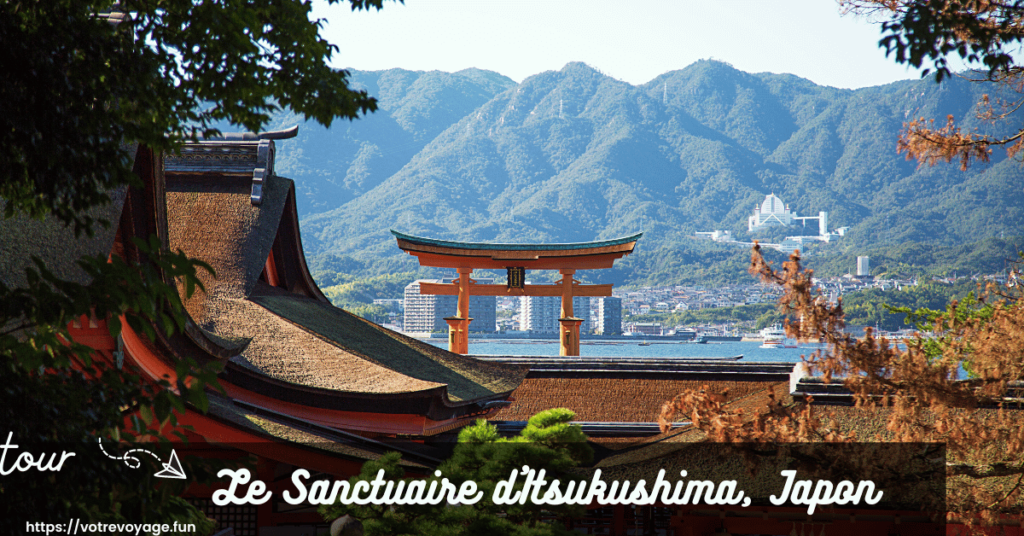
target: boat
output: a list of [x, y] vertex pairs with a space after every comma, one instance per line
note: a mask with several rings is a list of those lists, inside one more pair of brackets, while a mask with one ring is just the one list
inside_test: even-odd
[[645, 340], [645, 341], [638, 343], [638, 346], [650, 346], [651, 344], [651, 343]]
[[713, 328], [705, 328], [695, 333], [695, 338], [702, 339], [706, 342], [740, 342], [743, 338], [740, 336], [727, 334], [724, 330]]
[[763, 342], [760, 348], [797, 348], [798, 345], [796, 341], [787, 337], [784, 330], [780, 324], [776, 324], [762, 329], [760, 333], [763, 339]]

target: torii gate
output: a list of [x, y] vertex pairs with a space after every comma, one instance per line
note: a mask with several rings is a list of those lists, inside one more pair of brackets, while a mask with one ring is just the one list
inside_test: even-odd
[[[636, 243], [643, 233], [606, 241], [559, 244], [499, 244], [455, 242], [416, 237], [392, 230], [399, 248], [417, 257], [421, 266], [455, 268], [460, 276], [452, 283], [420, 283], [420, 294], [458, 295], [457, 315], [444, 318], [449, 326], [449, 351], [462, 354], [468, 353], [469, 306], [471, 295], [494, 296], [561, 296], [560, 339], [560, 356], [579, 356], [579, 327], [583, 319], [574, 317], [573, 296], [603, 297], [612, 296], [612, 285], [582, 285], [572, 277], [578, 269], [604, 269], [613, 267], [614, 261], [633, 252]], [[469, 277], [474, 269], [503, 269], [508, 271], [508, 285], [478, 284]], [[525, 269], [558, 270], [562, 277], [561, 282], [545, 285], [525, 285]]]

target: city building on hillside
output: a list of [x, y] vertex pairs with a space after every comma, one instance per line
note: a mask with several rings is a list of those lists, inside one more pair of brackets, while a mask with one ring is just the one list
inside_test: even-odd
[[[788, 236], [779, 244], [762, 243], [762, 247], [769, 247], [785, 253], [791, 253], [795, 251], [804, 249], [806, 245], [815, 242], [827, 242], [845, 235], [849, 227], [842, 227], [832, 231], [828, 230], [829, 221], [827, 212], [819, 211], [815, 216], [799, 216], [783, 203], [779, 197], [773, 193], [766, 196], [763, 202], [755, 207], [753, 214], [748, 219], [748, 232], [755, 232], [760, 231], [773, 227], [787, 227], [794, 225], [797, 221], [801, 221], [806, 229], [808, 220], [816, 220], [818, 228], [815, 234], [799, 236]], [[715, 241], [742, 244], [746, 243], [733, 241], [724, 236], [717, 238], [713, 232], [712, 237]], [[696, 233], [700, 235], [707, 235], [710, 233]]]
[[[447, 331], [448, 327], [444, 319], [455, 314], [457, 306], [457, 296], [443, 295], [428, 295], [420, 294], [420, 282], [451, 283], [454, 278], [444, 278], [439, 280], [418, 280], [406, 286], [404, 294], [404, 333], [430, 333]], [[470, 315], [473, 320], [470, 325], [470, 332], [479, 332], [490, 333], [496, 330], [496, 298], [492, 296], [471, 296], [470, 301]], [[482, 284], [491, 284], [493, 279], [477, 279]]]
[[709, 232], [696, 232], [695, 235], [702, 238], [709, 238], [715, 242], [733, 242], [731, 231], [727, 230], [716, 230]]
[[622, 331], [622, 302], [621, 298], [613, 297], [598, 298], [597, 305], [597, 310], [595, 332], [604, 335], [621, 335]]
[[788, 226], [792, 223], [794, 215], [781, 199], [773, 193], [765, 197], [764, 201], [759, 205], [755, 206], [754, 212], [748, 219], [748, 231], [757, 231], [774, 226]]
[[404, 299], [374, 299], [372, 303], [375, 305], [379, 305], [391, 308], [394, 310], [401, 310], [404, 306]]
[[857, 256], [857, 268], [856, 275], [859, 277], [863, 277], [870, 276], [870, 257], [866, 256]]
[[815, 241], [818, 241], [816, 237], [790, 236], [784, 239], [779, 245], [778, 250], [787, 253], [791, 253], [794, 251], [804, 249], [805, 245]]

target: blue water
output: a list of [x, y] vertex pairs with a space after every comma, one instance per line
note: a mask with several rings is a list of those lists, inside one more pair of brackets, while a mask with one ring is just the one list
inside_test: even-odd
[[[742, 362], [799, 362], [801, 355], [809, 355], [817, 349], [817, 345], [808, 344], [802, 345], [798, 348], [760, 348], [760, 342], [728, 342], [700, 344], [681, 342], [660, 342], [649, 340], [650, 346], [639, 346], [639, 341], [611, 341], [589, 342], [585, 340], [581, 343], [581, 355], [587, 357], [691, 357], [697, 359], [703, 358], [743, 356]], [[469, 355], [559, 356], [559, 342], [555, 340], [500, 340], [470, 339], [469, 344]], [[443, 348], [447, 348], [447, 339], [431, 339], [427, 342]]]

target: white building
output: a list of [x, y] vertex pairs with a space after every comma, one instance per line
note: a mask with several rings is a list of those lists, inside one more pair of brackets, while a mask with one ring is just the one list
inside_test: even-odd
[[[559, 319], [561, 315], [561, 297], [553, 296], [538, 297], [534, 296], [522, 296], [520, 300], [520, 330], [541, 333], [558, 333], [559, 325]], [[575, 316], [584, 320], [580, 327], [580, 333], [587, 333], [591, 332], [589, 297], [583, 297], [575, 296], [573, 300], [573, 307]]]
[[715, 242], [732, 242], [734, 241], [730, 230], [716, 230], [711, 232], [696, 232], [695, 235], [699, 237], [706, 237]]
[[598, 299], [595, 332], [605, 335], [620, 335], [622, 332], [622, 302], [621, 298], [613, 297], [606, 297]]
[[777, 226], [788, 226], [792, 223], [794, 215], [781, 199], [772, 193], [765, 197], [764, 201], [759, 205], [755, 206], [754, 212], [748, 219], [748, 231], [757, 231], [768, 227]]
[[863, 277], [870, 276], [870, 257], [866, 256], [858, 256], [856, 263], [856, 275], [859, 277]]
[[[457, 311], [457, 295], [424, 295], [419, 292], [421, 282], [442, 283], [452, 283], [452, 277], [439, 280], [418, 280], [406, 286], [404, 293], [404, 311], [403, 332], [408, 333], [425, 334], [435, 332], [444, 332], [449, 329], [443, 318], [456, 315]], [[470, 325], [470, 332], [483, 332], [490, 333], [496, 331], [496, 296], [470, 296], [470, 316], [473, 320]], [[479, 279], [475, 281], [483, 284], [493, 283], [493, 279]]]

